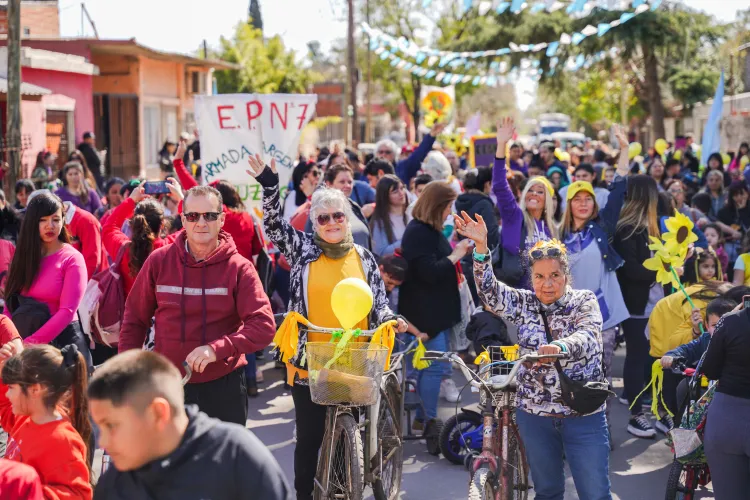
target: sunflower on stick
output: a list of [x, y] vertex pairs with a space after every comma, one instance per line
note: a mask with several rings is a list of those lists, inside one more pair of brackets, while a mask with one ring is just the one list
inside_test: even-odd
[[[695, 305], [681, 283], [676, 270], [683, 267], [692, 245], [698, 238], [693, 231], [694, 224], [689, 218], [676, 211], [674, 216], [665, 221], [668, 232], [664, 233], [661, 241], [651, 235], [649, 249], [654, 252], [654, 256], [642, 262], [644, 267], [657, 273], [656, 280], [663, 285], [671, 284], [674, 289], [679, 289], [685, 296], [691, 308], [695, 309]], [[703, 325], [699, 325], [702, 333], [704, 332]]]

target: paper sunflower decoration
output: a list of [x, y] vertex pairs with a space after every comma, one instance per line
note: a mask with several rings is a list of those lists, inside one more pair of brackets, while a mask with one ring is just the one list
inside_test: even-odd
[[454, 108], [454, 103], [450, 95], [445, 92], [439, 91], [431, 91], [421, 99], [420, 106], [424, 114], [424, 122], [425, 126], [430, 127], [439, 122], [441, 123], [450, 121]]
[[693, 232], [694, 224], [688, 217], [681, 213], [676, 212], [674, 216], [665, 221], [668, 232], [662, 235], [665, 245], [669, 249], [674, 248], [687, 250], [689, 244], [697, 242], [699, 237]]
[[467, 149], [464, 145], [463, 134], [445, 134], [440, 137], [440, 141], [446, 148], [451, 150], [455, 152], [459, 157], [464, 155]]

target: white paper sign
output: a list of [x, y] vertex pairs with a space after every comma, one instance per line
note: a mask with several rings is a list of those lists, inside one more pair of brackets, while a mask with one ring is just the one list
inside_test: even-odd
[[200, 139], [203, 183], [208, 184], [217, 180], [225, 180], [235, 184], [247, 209], [260, 208], [262, 201], [262, 190], [258, 183], [247, 174], [249, 157], [260, 153], [267, 165], [274, 158], [279, 173], [282, 198], [292, 175], [292, 171], [298, 155], [298, 144], [302, 130], [314, 113], [318, 95], [304, 94], [224, 94], [209, 96], [196, 96], [195, 101], [196, 120]]

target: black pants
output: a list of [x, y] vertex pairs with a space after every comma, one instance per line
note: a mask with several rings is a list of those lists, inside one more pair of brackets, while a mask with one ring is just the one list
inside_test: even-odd
[[295, 408], [297, 432], [297, 442], [294, 454], [295, 488], [298, 500], [311, 500], [314, 489], [314, 481], [318, 460], [318, 455], [323, 439], [325, 431], [325, 424], [327, 407], [312, 402], [309, 387], [300, 385], [294, 384], [291, 390]]
[[631, 415], [642, 413], [641, 403], [642, 395], [634, 406], [633, 403], [644, 388], [647, 380], [650, 376], [652, 359], [649, 354], [651, 344], [644, 334], [649, 319], [637, 319], [631, 318], [622, 323], [623, 332], [626, 343], [626, 355], [624, 363], [623, 375], [625, 395], [631, 408]]
[[196, 404], [199, 409], [211, 417], [227, 422], [237, 423], [245, 427], [247, 419], [247, 403], [246, 380], [244, 366], [220, 378], [205, 383], [188, 383], [185, 387], [185, 404]]

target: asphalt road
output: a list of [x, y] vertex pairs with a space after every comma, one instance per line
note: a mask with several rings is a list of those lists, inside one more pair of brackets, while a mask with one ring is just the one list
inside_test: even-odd
[[[611, 453], [610, 470], [613, 498], [624, 500], [654, 500], [664, 498], [667, 478], [672, 458], [663, 436], [659, 434], [656, 440], [646, 440], [633, 437], [626, 432], [627, 421], [629, 413], [625, 406], [614, 400], [611, 413], [613, 438], [616, 449]], [[251, 399], [248, 426], [272, 451], [287, 475], [291, 484], [293, 480], [293, 454], [295, 443], [293, 439], [294, 409], [290, 393], [284, 390], [281, 378], [282, 370], [274, 369], [274, 364], [266, 359], [258, 362], [264, 372], [265, 382], [260, 384], [261, 392], [258, 398]], [[404, 469], [401, 500], [455, 500], [467, 497], [469, 476], [463, 467], [455, 465], [440, 457], [433, 457], [426, 452], [424, 442], [414, 441], [405, 443], [404, 456]], [[440, 418], [447, 419], [455, 413], [455, 406], [441, 400]], [[565, 499], [578, 499], [572, 479], [568, 474]], [[623, 347], [616, 352], [614, 374], [622, 373]], [[464, 390], [464, 404], [478, 401], [477, 395]], [[710, 490], [701, 490], [695, 498], [704, 499], [714, 498]], [[614, 379], [618, 392], [622, 385], [621, 379]], [[460, 373], [456, 372], [454, 376], [458, 384], [461, 380]], [[533, 491], [529, 498], [534, 498]]]

